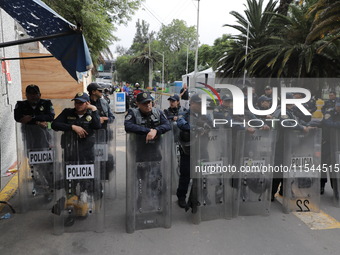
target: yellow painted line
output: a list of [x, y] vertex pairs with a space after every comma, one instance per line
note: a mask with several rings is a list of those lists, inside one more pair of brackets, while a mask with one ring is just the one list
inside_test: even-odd
[[[14, 195], [18, 188], [18, 173], [15, 173], [5, 187], [1, 190], [0, 195], [0, 201], [4, 201], [8, 202]], [[1, 211], [5, 205], [4, 204], [0, 204], [0, 213]]]
[[[291, 212], [308, 226], [311, 230], [318, 230], [333, 229], [340, 228], [340, 222], [331, 216], [325, 213], [324, 211], [323, 212], [321, 209], [319, 213], [313, 212]], [[283, 202], [283, 197], [277, 194], [276, 199], [278, 201], [282, 204]]]
[[320, 211], [319, 213], [309, 212], [293, 212], [293, 214], [303, 221], [310, 229], [315, 230], [331, 229], [340, 228], [340, 223], [336, 219], [321, 210]]

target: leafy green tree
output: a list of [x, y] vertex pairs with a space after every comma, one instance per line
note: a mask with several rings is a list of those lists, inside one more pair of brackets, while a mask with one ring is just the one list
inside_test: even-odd
[[212, 53], [213, 47], [206, 44], [204, 44], [200, 46], [198, 50], [198, 64], [204, 69], [205, 69], [211, 66], [212, 62]]
[[128, 55], [124, 55], [119, 57], [118, 57], [115, 64], [116, 65], [116, 69], [118, 73], [118, 80], [127, 82], [132, 83], [137, 83], [135, 82], [143, 83], [141, 82], [147, 80], [147, 74], [148, 74], [147, 70], [145, 70], [143, 65], [132, 63], [133, 56]]
[[150, 43], [149, 42], [154, 40], [154, 36], [155, 32], [151, 31], [149, 33], [149, 24], [144, 20], [141, 21], [141, 23], [139, 19], [138, 20], [136, 23], [136, 33], [133, 40], [133, 43], [129, 50], [130, 54], [137, 54], [144, 51], [146, 46]]
[[118, 25], [125, 23], [130, 19], [130, 17], [140, 5], [142, 0], [127, 0], [123, 1], [119, 0], [57, 0], [59, 1], [51, 0], [42, 0], [63, 17], [70, 22], [81, 26], [88, 45], [90, 50], [92, 59], [95, 65], [104, 56], [112, 56], [109, 46], [118, 39], [113, 34]]
[[196, 30], [195, 26], [191, 26], [189, 27], [187, 26], [185, 21], [183, 20], [174, 19], [169, 25], [162, 25], [162, 26], [158, 34], [158, 40], [159, 40], [164, 44], [165, 48], [169, 50], [171, 52], [179, 52], [184, 45], [192, 45], [195, 40], [196, 36]]

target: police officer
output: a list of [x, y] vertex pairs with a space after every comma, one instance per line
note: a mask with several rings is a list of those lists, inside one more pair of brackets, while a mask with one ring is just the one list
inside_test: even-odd
[[107, 101], [102, 97], [103, 95], [103, 88], [98, 85], [100, 84], [96, 83], [90, 83], [87, 87], [87, 89], [89, 93], [90, 99], [90, 103], [96, 107], [100, 116], [100, 121], [102, 125], [102, 128], [106, 128], [108, 123], [112, 123], [113, 122], [115, 118], [111, 111], [110, 107]]
[[[75, 96], [72, 100], [74, 103], [75, 108], [68, 108], [64, 109], [58, 117], [53, 121], [52, 125], [52, 129], [56, 131], [74, 131], [74, 134], [77, 135], [79, 141], [84, 145], [89, 145], [93, 146], [95, 141], [94, 134], [94, 130], [102, 128], [100, 117], [96, 106], [92, 105], [90, 102], [90, 98], [87, 93], [79, 92]], [[84, 153], [78, 153], [82, 160], [88, 160], [92, 161], [94, 157], [90, 152], [91, 147], [87, 149], [87, 146], [80, 146], [79, 148]], [[65, 142], [67, 143], [67, 139]]]
[[126, 132], [130, 132], [143, 135], [146, 135], [146, 143], [155, 139], [157, 135], [160, 135], [170, 130], [171, 128], [169, 123], [166, 117], [162, 111], [158, 109], [152, 107], [152, 98], [149, 92], [142, 92], [137, 95], [136, 100], [137, 105], [138, 109], [129, 109], [124, 122]]
[[[202, 135], [213, 126], [210, 118], [206, 116], [201, 115], [201, 105], [202, 101], [200, 95], [194, 94], [190, 99], [190, 107], [188, 111], [182, 117], [177, 120], [177, 125], [180, 130], [179, 140], [180, 142], [180, 174], [178, 186], [176, 194], [178, 198], [178, 203], [179, 207], [188, 209], [188, 207], [192, 207], [193, 212], [195, 212], [196, 204], [196, 199], [191, 193], [187, 205], [186, 199], [186, 195], [188, 191], [188, 187], [190, 182], [190, 147], [194, 141], [190, 141], [190, 132], [194, 132], [194, 135]], [[202, 154], [205, 154], [204, 148], [202, 148]], [[195, 187], [191, 188], [195, 190]]]
[[[328, 166], [332, 164], [331, 157], [331, 153], [335, 153], [330, 151], [331, 147], [332, 138], [331, 135], [331, 129], [340, 129], [340, 101], [338, 100], [337, 100], [333, 109], [332, 108], [325, 112], [324, 117], [321, 123], [322, 127], [322, 141], [323, 139], [322, 147], [322, 165], [326, 165]], [[322, 171], [321, 177], [320, 190], [320, 194], [324, 194], [324, 191], [325, 185], [327, 181], [327, 174], [323, 172]], [[331, 184], [333, 188], [333, 181], [331, 178]]]
[[[165, 169], [170, 165], [166, 165], [172, 154], [167, 153], [165, 146], [172, 141], [166, 141], [170, 136], [164, 134], [171, 130], [171, 126], [163, 112], [159, 109], [152, 107], [152, 98], [149, 92], [142, 92], [137, 95], [136, 100], [137, 108], [130, 108], [125, 118], [125, 131], [130, 134], [126, 137], [131, 139], [127, 141], [127, 182], [128, 186], [127, 197], [127, 231], [132, 233], [138, 224], [142, 228], [154, 226], [164, 226], [171, 227], [165, 222], [170, 222], [170, 208], [167, 206], [170, 202], [171, 169]], [[153, 220], [154, 214], [158, 214], [157, 219], [164, 216], [164, 221]], [[139, 219], [135, 221], [128, 220], [136, 217], [137, 212]], [[138, 192], [131, 192], [131, 190], [138, 190]], [[147, 221], [153, 221], [152, 225]], [[144, 221], [140, 219], [146, 217]]]
[[213, 111], [213, 115], [214, 119], [225, 119], [229, 120], [231, 118], [232, 114], [232, 98], [229, 94], [222, 96], [222, 104], [216, 107]]
[[[261, 110], [267, 110], [271, 107], [271, 103], [272, 99], [266, 96], [263, 95], [259, 97], [257, 101], [257, 105], [256, 109]], [[263, 120], [266, 125], [270, 127], [271, 125], [270, 119], [273, 119], [273, 115], [269, 114], [267, 115], [256, 115], [257, 118]]]
[[321, 110], [324, 115], [327, 111], [328, 111], [332, 109], [334, 109], [335, 105], [335, 104], [338, 99], [336, 96], [336, 92], [334, 91], [330, 91], [329, 94], [329, 100], [327, 100]]
[[[100, 116], [100, 120], [102, 128], [106, 130], [106, 142], [110, 142], [109, 139], [113, 137], [112, 131], [114, 130], [106, 128], [108, 124], [113, 123], [115, 118], [111, 111], [110, 106], [108, 101], [103, 98], [103, 88], [97, 83], [91, 83], [86, 87], [89, 93], [90, 99], [91, 104], [97, 107], [98, 112]], [[109, 179], [109, 172], [113, 171], [114, 165], [114, 158], [113, 153], [108, 153], [108, 160], [101, 162], [101, 166], [100, 168], [102, 172], [101, 177], [107, 180]]]
[[[272, 99], [273, 97], [273, 90], [271, 86], [266, 86], [264, 90], [264, 94], [261, 96], [265, 96]], [[280, 99], [281, 98], [277, 97], [278, 101], [278, 105], [280, 105]]]
[[[51, 136], [47, 129], [49, 122], [53, 121], [55, 114], [53, 106], [51, 101], [46, 99], [41, 99], [41, 95], [39, 87], [37, 85], [31, 84], [26, 87], [26, 96], [27, 100], [17, 102], [14, 111], [14, 117], [16, 121], [22, 123], [22, 131], [25, 135], [26, 149], [39, 149], [37, 148], [45, 149], [50, 148], [51, 140]], [[51, 167], [45, 164], [40, 164], [34, 167], [38, 174], [39, 180], [37, 178], [33, 178], [35, 184], [32, 192], [36, 194], [38, 186], [49, 187], [52, 185], [53, 175], [51, 169]], [[45, 193], [47, 200], [51, 200]]]
[[[306, 123], [310, 122], [312, 118], [312, 116], [310, 116], [303, 114], [299, 108], [295, 106], [293, 108], [294, 115]], [[316, 110], [317, 109], [316, 106], [315, 101], [314, 99], [311, 99], [307, 102], [302, 104], [312, 115]], [[303, 93], [294, 93], [294, 98], [299, 99], [303, 98]]]
[[[145, 135], [145, 146], [140, 147], [140, 149], [145, 148], [143, 149], [148, 150], [149, 146], [146, 144], [152, 144], [155, 139], [160, 135], [172, 129], [171, 128], [170, 124], [166, 117], [162, 111], [156, 108], [152, 107], [152, 98], [149, 92], [142, 92], [137, 95], [136, 100], [137, 108], [133, 108], [129, 109], [124, 121], [125, 131], [141, 135]], [[150, 153], [141, 153], [150, 157], [154, 160], [154, 156], [157, 156]], [[145, 159], [138, 159], [138, 157], [142, 154], [138, 153], [137, 154], [137, 161], [149, 161]], [[152, 145], [150, 149], [152, 149]]]
[[266, 86], [264, 90], [264, 92], [263, 96], [265, 96], [271, 98], [272, 98], [272, 90], [271, 86]]
[[[64, 162], [89, 163], [93, 163], [95, 158], [94, 154], [95, 136], [94, 130], [101, 129], [101, 124], [100, 117], [96, 106], [92, 105], [90, 102], [90, 98], [87, 93], [78, 92], [72, 100], [74, 103], [74, 108], [67, 108], [62, 111], [52, 124], [52, 129], [56, 131], [73, 131], [71, 132], [65, 132], [62, 137], [61, 145], [64, 150]], [[93, 183], [89, 180], [72, 180], [72, 186], [67, 195], [68, 199], [67, 204], [71, 204], [81, 200], [85, 193], [89, 195], [93, 195], [94, 189]], [[75, 217], [70, 216], [65, 223], [66, 226], [70, 226], [74, 224]], [[76, 193], [76, 187], [79, 182], [80, 188], [80, 194], [79, 198], [75, 199]], [[57, 206], [64, 206], [58, 201], [56, 206], [53, 207], [52, 212], [60, 211], [55, 207]], [[70, 141], [77, 141], [78, 147], [74, 144], [70, 144]], [[85, 206], [82, 208], [86, 208], [86, 201], [82, 201]], [[85, 209], [84, 214], [76, 216], [86, 216]]]
[[38, 125], [43, 128], [46, 128], [48, 123], [49, 122], [53, 121], [55, 115], [53, 106], [51, 101], [46, 99], [41, 99], [41, 95], [39, 87], [37, 85], [31, 84], [26, 87], [26, 96], [27, 100], [22, 101], [18, 101], [15, 107], [14, 113], [14, 117], [16, 121], [23, 124]]
[[[280, 120], [278, 123], [285, 121], [285, 127], [289, 128], [293, 130], [297, 130], [302, 131], [307, 133], [311, 129], [314, 127], [308, 127], [301, 124], [298, 119], [294, 114], [293, 110], [294, 104], [286, 104], [286, 115], [281, 115], [282, 110], [280, 106], [277, 109], [273, 114], [274, 118]], [[284, 145], [284, 127], [277, 125], [278, 132], [277, 139], [276, 148], [275, 152], [274, 165], [277, 166], [283, 165]], [[282, 197], [283, 193], [283, 173], [274, 173], [272, 187], [272, 195], [271, 200], [274, 201], [274, 196], [278, 190], [278, 189], [281, 182], [281, 186], [279, 192]], [[286, 98], [289, 99], [293, 99], [293, 93], [287, 93]]]
[[181, 106], [180, 103], [180, 99], [178, 95], [177, 94], [173, 94], [175, 95], [169, 97], [168, 100], [170, 105], [169, 108], [164, 110], [164, 113], [169, 121], [177, 121], [177, 119], [183, 115], [183, 113], [187, 111], [187, 109]]

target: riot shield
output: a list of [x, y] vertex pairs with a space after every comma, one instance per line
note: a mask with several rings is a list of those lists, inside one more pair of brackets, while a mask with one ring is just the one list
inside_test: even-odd
[[176, 122], [172, 122], [172, 128], [173, 142], [171, 143], [172, 145], [172, 167], [173, 165], [172, 172], [172, 194], [175, 195], [176, 195], [176, 193], [179, 181], [180, 171], [180, 154], [179, 133], [180, 131], [178, 127]]
[[321, 173], [320, 169], [321, 159], [321, 129], [317, 129], [311, 130], [307, 133], [286, 129], [284, 132], [284, 153], [283, 157], [284, 161], [283, 178], [283, 208], [285, 213], [288, 213], [292, 211], [302, 212], [306, 212], [310, 211], [315, 212], [320, 212], [320, 179]]
[[171, 158], [172, 148], [171, 144], [173, 143], [171, 131], [157, 137], [153, 142], [145, 143], [146, 135], [139, 135], [131, 133], [127, 133], [126, 138], [126, 165], [127, 171], [126, 192], [127, 196], [126, 207], [126, 229], [129, 234], [136, 230], [159, 227], [171, 228], [171, 222]]
[[52, 137], [53, 133], [50, 128], [42, 128], [37, 125], [32, 125], [16, 123], [17, 141], [17, 163], [19, 171], [19, 183], [20, 205], [22, 213], [28, 210], [46, 209], [50, 209], [53, 198], [53, 161], [54, 155], [52, 147]]
[[55, 162], [54, 166], [55, 182], [55, 203], [51, 210], [54, 215], [54, 234], [60, 235], [65, 232], [76, 232], [92, 230], [98, 232], [104, 232], [104, 201], [103, 192], [104, 182], [101, 176], [99, 157], [95, 155], [96, 144], [106, 140], [106, 131], [102, 129], [97, 131], [93, 134], [84, 138], [79, 138], [74, 131], [55, 132]]
[[191, 136], [190, 149], [191, 157], [190, 164], [191, 176], [193, 179], [191, 190], [188, 203], [191, 203], [193, 219], [194, 224], [198, 224], [202, 221], [224, 218], [228, 219], [232, 217], [232, 186], [230, 185], [231, 181], [231, 144], [232, 134], [230, 129], [211, 129], [207, 130], [202, 134], [198, 134], [194, 131], [191, 131]]
[[[95, 146], [95, 154], [99, 163], [100, 161], [100, 168], [102, 181], [104, 182], [105, 198], [110, 199], [115, 199], [116, 195], [116, 146], [115, 123], [107, 124], [107, 128], [102, 130], [105, 134], [98, 137]], [[98, 140], [102, 138], [104, 140]]]
[[251, 134], [245, 131], [239, 131], [239, 134], [237, 138], [237, 151], [239, 151], [236, 161], [237, 167], [240, 171], [240, 180], [235, 180], [239, 183], [238, 187], [239, 195], [237, 195], [237, 204], [235, 208], [235, 216], [242, 215], [269, 215], [271, 200], [272, 172], [268, 169], [274, 164], [274, 160], [276, 140], [276, 131], [272, 130], [268, 131], [262, 130], [256, 130], [254, 134]]
[[328, 167], [329, 173], [332, 189], [333, 187], [333, 200], [334, 204], [336, 207], [340, 207], [340, 154], [340, 129], [334, 129], [336, 128], [332, 129], [330, 133], [330, 137], [333, 139], [329, 140], [330, 144], [331, 165], [329, 166]]

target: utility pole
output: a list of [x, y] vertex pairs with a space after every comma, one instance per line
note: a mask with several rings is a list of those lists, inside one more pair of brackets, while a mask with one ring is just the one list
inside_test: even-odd
[[162, 92], [165, 92], [163, 91], [164, 89], [164, 85], [165, 87], [164, 80], [164, 53], [163, 51], [162, 58]]
[[[194, 76], [194, 80], [193, 78], [194, 84], [194, 88], [196, 84], [196, 78], [198, 70], [198, 53], [199, 37], [199, 8], [200, 0], [196, 0], [198, 1], [197, 12], [197, 24], [196, 41], [196, 46], [195, 59]], [[189, 83], [188, 86], [190, 86]]]
[[188, 59], [189, 49], [189, 45], [187, 45], [187, 52], [186, 65], [186, 76], [188, 73]]
[[152, 87], [152, 73], [153, 65], [151, 57], [151, 41], [149, 36], [149, 85], [148, 85], [151, 89]]
[[[248, 49], [249, 33], [249, 31], [250, 25], [248, 20], [247, 31], [246, 45], [245, 58], [245, 67], [246, 65], [247, 59]], [[246, 67], [244, 71], [243, 82], [243, 87], [245, 84], [245, 80], [247, 72]]]

